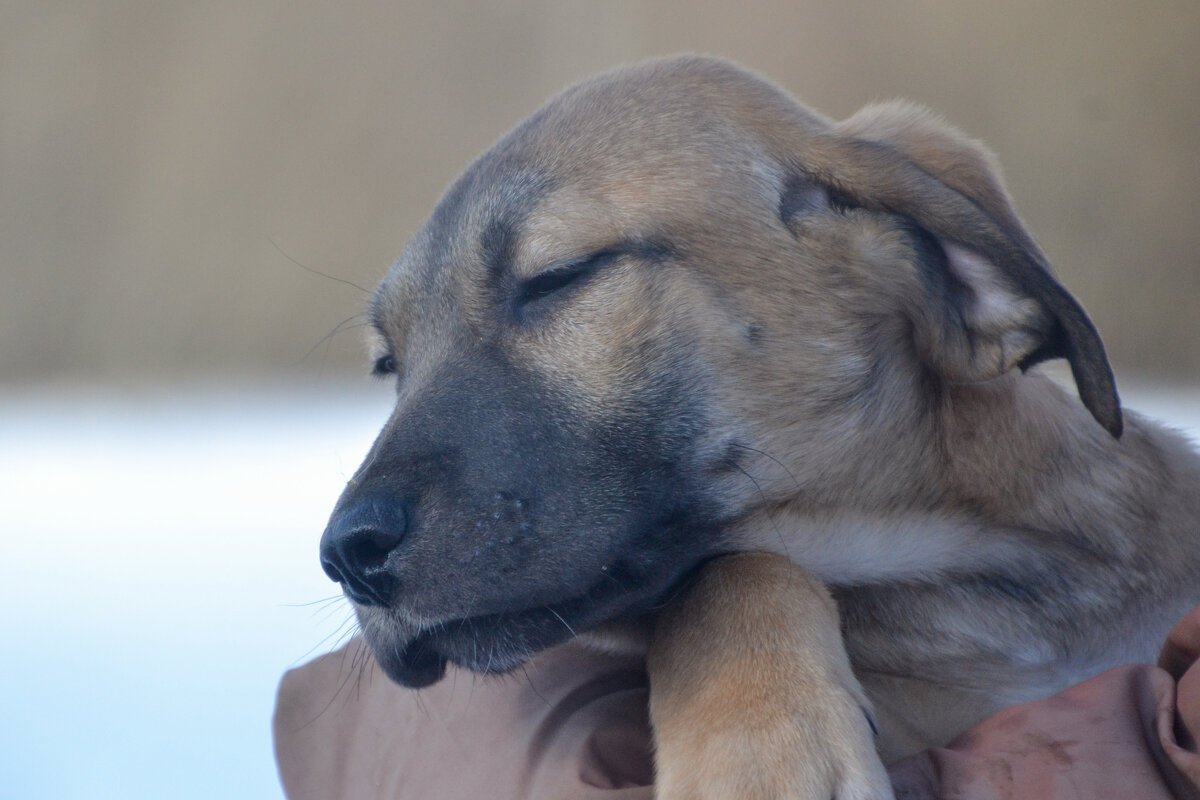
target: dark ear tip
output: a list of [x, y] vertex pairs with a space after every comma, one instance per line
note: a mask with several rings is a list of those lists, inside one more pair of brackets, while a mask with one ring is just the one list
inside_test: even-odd
[[1077, 380], [1077, 384], [1080, 388], [1080, 396], [1085, 406], [1101, 426], [1111, 434], [1114, 439], [1120, 439], [1123, 432], [1123, 415], [1116, 389], [1110, 378], [1110, 382], [1105, 387], [1086, 387]]
[[[1081, 401], [1098, 423], [1116, 439], [1120, 438], [1123, 432], [1123, 414], [1113, 375], [1101, 347], [1098, 357], [1091, 359], [1091, 369], [1082, 367], [1082, 359], [1072, 359], [1067, 347], [1059, 347], [1057, 342], [1050, 340], [1019, 363], [1019, 367], [1024, 371], [1045, 360], [1060, 357], [1068, 358]], [[1095, 336], [1097, 346], [1100, 340]]]
[[1114, 439], [1120, 439], [1123, 432], [1123, 415], [1118, 407], [1113, 415], [1108, 419], [1103, 419], [1097, 416], [1097, 418], [1105, 429], [1112, 435]]

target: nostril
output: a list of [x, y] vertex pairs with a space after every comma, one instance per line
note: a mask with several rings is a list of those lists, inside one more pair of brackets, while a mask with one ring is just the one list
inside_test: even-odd
[[358, 529], [350, 532], [341, 545], [345, 560], [352, 571], [363, 574], [378, 570], [383, 567], [390, 554], [401, 542], [403, 535], [375, 529]]
[[402, 509], [396, 504], [373, 499], [365, 499], [336, 511], [322, 538], [320, 558], [322, 568], [332, 580], [341, 583], [346, 594], [358, 604], [384, 606], [390, 605], [398, 583], [387, 567], [388, 559], [404, 540], [406, 518]]

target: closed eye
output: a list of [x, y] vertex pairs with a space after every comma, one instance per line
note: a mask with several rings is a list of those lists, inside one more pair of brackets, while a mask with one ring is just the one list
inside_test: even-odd
[[397, 374], [398, 370], [395, 358], [389, 354], [385, 354], [377, 359], [374, 363], [371, 372], [372, 376], [381, 377]]
[[581, 283], [620, 255], [620, 251], [613, 249], [606, 249], [583, 258], [572, 260], [551, 268], [521, 283], [518, 290], [517, 305], [518, 311], [528, 305], [562, 292]]

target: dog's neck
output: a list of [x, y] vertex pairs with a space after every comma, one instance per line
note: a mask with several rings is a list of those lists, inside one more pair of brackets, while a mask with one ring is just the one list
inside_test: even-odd
[[[930, 483], [912, 488], [917, 496], [941, 499], [926, 507], [856, 512], [816, 520], [777, 516], [761, 535], [765, 547], [787, 552], [835, 587], [850, 657], [878, 704], [896, 703], [898, 718], [917, 719], [910, 698], [926, 691], [940, 698], [928, 707], [959, 709], [928, 730], [933, 742], [1004, 705], [1049, 694], [1104, 669], [1133, 661], [1152, 661], [1169, 625], [1200, 601], [1200, 459], [1184, 438], [1131, 412], [1119, 441], [1095, 423], [1072, 395], [1044, 377], [1032, 373], [972, 386], [947, 387], [939, 413], [930, 416], [938, 444], [925, 456], [935, 462], [913, 472]], [[887, 683], [894, 674], [910, 676], [902, 688]]]
[[[1094, 664], [1151, 658], [1171, 622], [1200, 601], [1200, 479], [1200, 457], [1184, 437], [1134, 413], [1127, 413], [1124, 435], [1116, 440], [1094, 421], [1073, 395], [1043, 375], [1014, 373], [992, 383], [948, 388], [938, 424], [939, 489], [950, 505], [957, 505], [968, 535], [955, 536], [959, 551], [974, 550], [976, 556], [948, 566], [955, 571], [967, 565], [954, 589], [936, 603], [964, 590], [991, 604], [1017, 606], [1029, 627], [1023, 635], [1027, 646], [1038, 649], [1036, 630], [1046, 630], [1045, 642], [1059, 642], [1057, 652], [1048, 650], [1032, 662]], [[1049, 635], [1054, 625], [1070, 625], [1073, 636]], [[860, 611], [884, 599], [886, 592], [860, 604]]]

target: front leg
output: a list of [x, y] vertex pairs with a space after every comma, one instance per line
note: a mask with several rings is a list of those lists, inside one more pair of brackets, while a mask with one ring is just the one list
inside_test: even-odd
[[655, 623], [649, 646], [650, 710], [656, 749], [656, 797], [662, 800], [781, 798], [812, 800], [882, 800], [893, 797], [888, 776], [875, 751], [867, 700], [851, 669], [841, 638], [835, 604], [822, 584], [780, 555], [745, 553], [719, 558], [704, 567], [696, 582], [661, 613]]

